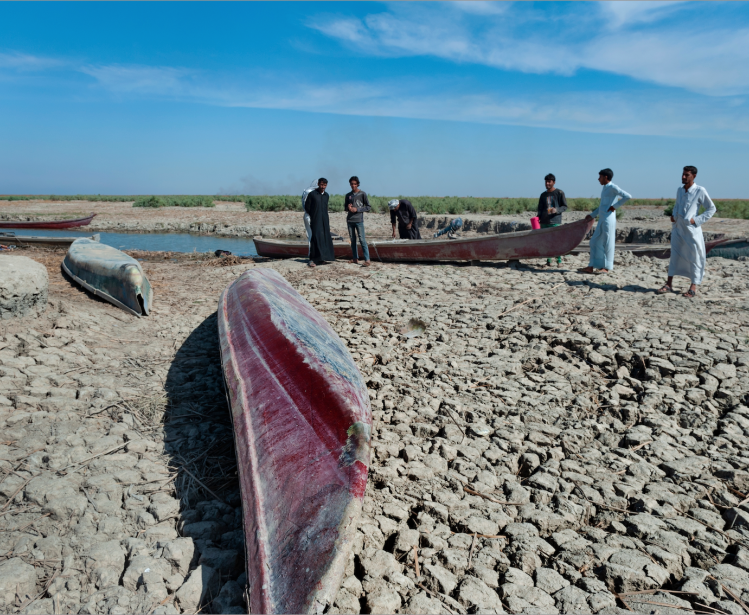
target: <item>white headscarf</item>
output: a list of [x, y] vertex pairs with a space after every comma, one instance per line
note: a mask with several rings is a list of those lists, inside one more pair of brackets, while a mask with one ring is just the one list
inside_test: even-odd
[[388, 202], [388, 206], [390, 210], [394, 210], [400, 203], [401, 202], [397, 199], [393, 199]]

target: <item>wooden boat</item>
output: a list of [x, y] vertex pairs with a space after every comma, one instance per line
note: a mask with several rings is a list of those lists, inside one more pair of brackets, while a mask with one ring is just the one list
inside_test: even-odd
[[88, 239], [81, 238], [74, 241], [70, 247], [62, 264], [63, 270], [75, 281], [90, 292], [136, 316], [147, 315], [152, 305], [153, 296], [150, 284], [142, 270], [141, 263], [113, 247]]
[[[640, 244], [618, 243], [615, 247], [616, 252], [628, 252], [636, 256], [641, 257], [646, 256], [661, 259], [669, 259], [671, 254], [670, 244]], [[743, 248], [749, 239], [745, 238], [732, 239], [728, 238], [705, 242], [706, 253], [709, 257], [714, 249], [719, 248], [713, 256], [725, 249], [736, 249]], [[590, 247], [587, 242], [582, 244], [572, 251], [572, 254], [576, 254], [589, 253]]]
[[275, 270], [259, 267], [246, 272], [224, 290], [219, 300], [218, 323], [222, 361], [232, 414], [242, 497], [250, 613], [321, 613], [332, 605], [348, 561], [367, 480], [370, 452], [371, 410], [366, 386], [344, 343], [315, 309]]
[[100, 241], [100, 236], [97, 234], [87, 237], [52, 237], [30, 236], [17, 236], [11, 233], [4, 233], [0, 232], [0, 244], [5, 245], [26, 246], [37, 247], [56, 248], [63, 247], [67, 248], [75, 241], [80, 238], [86, 238], [96, 242]]
[[[553, 257], [567, 254], [578, 246], [592, 227], [593, 221], [582, 220], [551, 228], [456, 239], [394, 240], [368, 242], [370, 258], [376, 261], [401, 261], [512, 260]], [[276, 258], [307, 257], [308, 243], [300, 241], [284, 241], [255, 237], [254, 242], [259, 256]], [[335, 258], [351, 258], [351, 248], [348, 242], [334, 243]], [[359, 258], [363, 258], [361, 247], [359, 247]]]
[[90, 223], [96, 214], [92, 213], [89, 217], [70, 220], [44, 221], [0, 221], [0, 228], [33, 229], [64, 229], [85, 226]]

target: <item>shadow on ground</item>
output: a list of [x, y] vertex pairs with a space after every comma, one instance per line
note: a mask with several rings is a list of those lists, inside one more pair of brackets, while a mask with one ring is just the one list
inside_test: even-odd
[[201, 612], [226, 613], [244, 613], [245, 558], [241, 503], [230, 414], [224, 390], [217, 330], [217, 316], [215, 312], [194, 329], [179, 349], [169, 369], [165, 385], [168, 401], [168, 409], [165, 419], [165, 449], [170, 458], [170, 468], [179, 473], [175, 483], [176, 493], [181, 502], [179, 529], [182, 536], [193, 538], [195, 549], [193, 567], [200, 565], [204, 588]]

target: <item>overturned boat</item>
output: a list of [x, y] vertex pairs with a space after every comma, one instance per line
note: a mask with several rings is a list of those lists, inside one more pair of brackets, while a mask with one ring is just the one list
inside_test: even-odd
[[90, 292], [104, 299], [130, 313], [137, 316], [147, 315], [151, 309], [153, 297], [151, 286], [145, 275], [139, 262], [116, 248], [85, 238], [73, 241], [62, 264], [63, 270], [77, 283]]
[[[496, 261], [554, 257], [568, 254], [580, 244], [593, 225], [593, 221], [582, 220], [550, 228], [456, 239], [396, 240], [376, 240], [368, 241], [370, 257], [373, 261], [393, 262], [406, 261], [457, 261], [461, 260], [478, 261]], [[285, 241], [255, 237], [254, 242], [259, 256], [275, 258], [308, 257], [308, 243], [301, 241]], [[349, 242], [334, 243], [335, 258], [351, 258], [351, 248]], [[360, 245], [358, 249], [359, 258], [364, 258]]]
[[242, 499], [250, 613], [322, 613], [331, 607], [349, 559], [366, 484], [370, 457], [371, 411], [366, 385], [345, 345], [319, 313], [275, 270], [259, 267], [246, 272], [224, 290], [219, 300], [218, 321], [222, 362], [231, 408]]

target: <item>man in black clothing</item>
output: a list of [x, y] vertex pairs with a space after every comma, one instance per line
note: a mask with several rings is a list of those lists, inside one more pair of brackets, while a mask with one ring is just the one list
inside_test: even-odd
[[359, 242], [362, 248], [364, 259], [364, 266], [369, 267], [371, 263], [364, 228], [364, 222], [363, 213], [371, 211], [367, 195], [365, 192], [359, 189], [360, 183], [358, 176], [352, 176], [349, 181], [352, 190], [345, 197], [344, 205], [347, 212], [347, 223], [352, 252], [352, 258], [349, 262], [354, 264], [358, 264], [358, 253], [356, 243], [356, 237], [358, 232]]
[[[562, 213], [567, 210], [567, 204], [564, 192], [555, 188], [555, 176], [552, 174], [546, 174], [545, 180], [546, 191], [540, 195], [538, 206], [538, 215], [541, 228], [549, 228], [558, 226], [562, 224]], [[561, 265], [562, 260], [562, 256], [556, 256], [557, 265]], [[552, 266], [551, 258], [547, 258], [547, 266]]]
[[310, 216], [311, 237], [310, 242], [309, 261], [308, 266], [313, 267], [325, 261], [335, 261], [334, 249], [329, 226], [328, 206], [329, 196], [325, 191], [328, 183], [327, 179], [321, 177], [318, 181], [318, 188], [308, 195], [304, 205], [305, 210]]
[[396, 220], [400, 238], [413, 240], [418, 239], [422, 239], [417, 225], [417, 214], [415, 209], [409, 200], [404, 199], [398, 200], [391, 200], [388, 204], [390, 211], [390, 215], [392, 226], [392, 237], [395, 238], [396, 226]]

